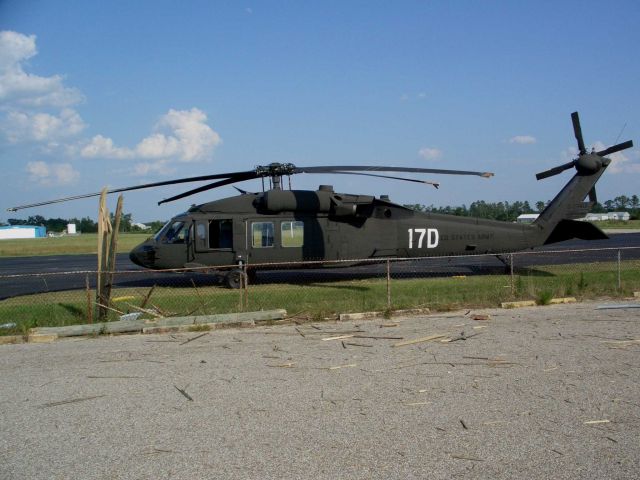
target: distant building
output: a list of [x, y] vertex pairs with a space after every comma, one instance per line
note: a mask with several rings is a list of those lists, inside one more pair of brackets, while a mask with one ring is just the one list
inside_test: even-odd
[[587, 214], [584, 220], [589, 221], [607, 221], [611, 220], [618, 221], [630, 221], [630, 214], [627, 212], [605, 212], [603, 213], [591, 213]]
[[16, 239], [39, 238], [46, 237], [46, 228], [43, 226], [17, 225], [10, 226], [4, 226], [0, 227], [0, 239]]
[[539, 214], [522, 214], [517, 217], [516, 222], [519, 223], [533, 223], [539, 216]]
[[585, 216], [583, 220], [588, 221], [605, 221], [609, 220], [609, 214], [606, 212], [602, 213], [589, 213]]
[[609, 212], [609, 216], [610, 220], [630, 221], [630, 214], [627, 212]]

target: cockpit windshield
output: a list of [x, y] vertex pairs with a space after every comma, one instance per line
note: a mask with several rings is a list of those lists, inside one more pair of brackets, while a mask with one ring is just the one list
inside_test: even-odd
[[158, 241], [163, 237], [165, 232], [170, 227], [173, 222], [174, 221], [170, 220], [168, 222], [164, 224], [164, 226], [160, 229], [153, 235], [153, 240]]
[[169, 221], [154, 237], [155, 241], [160, 241], [164, 243], [185, 243], [188, 235], [188, 225], [185, 225], [185, 221]]

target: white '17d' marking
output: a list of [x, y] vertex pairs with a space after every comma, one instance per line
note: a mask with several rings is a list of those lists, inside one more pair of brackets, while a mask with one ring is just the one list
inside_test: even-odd
[[428, 229], [424, 228], [417, 228], [415, 229], [408, 229], [409, 237], [409, 249], [413, 249], [413, 241], [414, 233], [419, 234], [417, 244], [417, 248], [423, 248], [423, 242], [426, 234], [427, 239], [427, 243], [426, 248], [437, 248], [439, 241], [439, 233], [437, 229], [431, 228]]

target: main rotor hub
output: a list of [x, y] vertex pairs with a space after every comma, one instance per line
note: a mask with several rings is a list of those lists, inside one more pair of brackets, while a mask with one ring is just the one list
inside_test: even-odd
[[274, 177], [279, 176], [290, 175], [294, 174], [296, 168], [294, 164], [288, 163], [272, 163], [263, 167], [259, 165], [255, 167], [255, 173], [260, 177]]

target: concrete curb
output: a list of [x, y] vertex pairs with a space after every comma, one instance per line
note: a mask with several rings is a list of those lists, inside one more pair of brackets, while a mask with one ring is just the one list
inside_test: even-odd
[[522, 301], [504, 302], [501, 303], [501, 308], [505, 309], [518, 308], [528, 307], [537, 305], [535, 301], [529, 300], [525, 301]]
[[0, 345], [24, 343], [25, 341], [24, 337], [20, 335], [8, 335], [6, 336], [0, 336]]
[[[385, 316], [386, 312], [378, 311], [374, 311], [372, 312], [348, 313], [339, 315], [339, 321], [350, 321], [368, 319], [376, 318], [380, 318]], [[417, 308], [415, 309], [396, 310], [389, 313], [391, 317], [397, 316], [408, 315], [427, 315], [431, 313], [429, 308]]]
[[577, 302], [576, 298], [572, 297], [564, 297], [562, 298], [554, 298], [550, 300], [549, 304], [564, 304], [575, 303]]
[[137, 320], [119, 321], [58, 327], [40, 327], [31, 329], [28, 336], [29, 342], [43, 343], [52, 341], [59, 337], [64, 337], [121, 333], [156, 333], [178, 331], [203, 330], [219, 328], [246, 327], [254, 326], [258, 323], [265, 323], [285, 319], [287, 310], [280, 309], [278, 310], [212, 315], [163, 318], [151, 321]]
[[[535, 306], [539, 305], [535, 301], [531, 300], [523, 300], [525, 301], [501, 302], [501, 308], [506, 309], [528, 307]], [[562, 297], [560, 298], [554, 298], [550, 299], [548, 304], [551, 305], [563, 304], [576, 303], [577, 299], [573, 297]]]
[[[265, 325], [278, 325], [294, 323], [292, 319], [286, 318], [287, 312], [283, 309], [276, 310], [212, 315], [164, 318], [153, 320], [125, 320], [92, 324], [85, 324], [57, 327], [39, 327], [31, 329], [27, 337], [19, 336], [0, 336], [0, 344], [28, 343], [50, 343], [60, 338], [79, 336], [95, 336], [105, 334], [137, 333], [146, 334], [159, 334], [163, 333], [207, 331], [231, 328], [249, 328]], [[341, 314], [333, 321], [352, 321], [379, 318], [384, 318], [387, 312], [368, 312]], [[391, 317], [431, 314], [430, 308], [416, 308], [391, 311]]]

